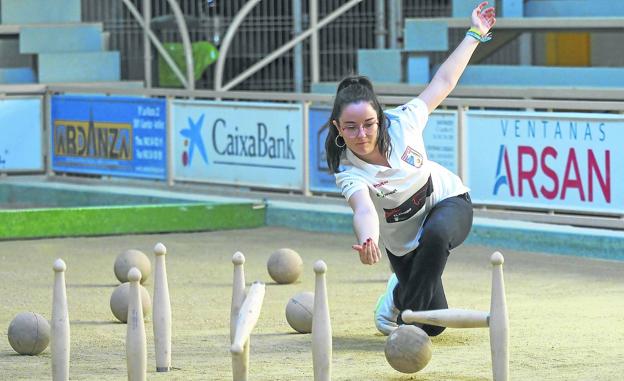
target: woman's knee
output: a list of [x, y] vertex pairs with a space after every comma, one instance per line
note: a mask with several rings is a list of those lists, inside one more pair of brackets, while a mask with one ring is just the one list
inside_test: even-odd
[[420, 240], [420, 245], [431, 249], [448, 250], [450, 240], [450, 236], [446, 230], [430, 226], [423, 230]]

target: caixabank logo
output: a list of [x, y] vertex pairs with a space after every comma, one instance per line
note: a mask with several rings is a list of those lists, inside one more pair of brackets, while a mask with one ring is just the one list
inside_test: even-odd
[[214, 121], [211, 132], [213, 148], [218, 155], [234, 157], [294, 160], [296, 159], [293, 148], [294, 139], [291, 136], [290, 126], [286, 125], [281, 128], [271, 128], [271, 134], [268, 126], [263, 122], [255, 122], [255, 129], [246, 129], [244, 133], [238, 126], [232, 126], [227, 123], [225, 119], [219, 118]]
[[[558, 124], [552, 130], [551, 142], [560, 144], [502, 144], [498, 146], [492, 195], [512, 198], [537, 199], [549, 201], [563, 201], [568, 200], [591, 203], [596, 201], [609, 204], [612, 200], [612, 157], [611, 150], [594, 143], [604, 141], [605, 135], [601, 125], [593, 129], [589, 126], [579, 134], [578, 127], [565, 127]], [[593, 130], [598, 131], [598, 136], [591, 135]]]
[[174, 158], [173, 169], [177, 178], [197, 182], [206, 182], [247, 186], [265, 186], [298, 189], [302, 186], [303, 176], [303, 165], [300, 155], [302, 151], [303, 133], [301, 126], [302, 110], [301, 105], [287, 105], [267, 103], [216, 101], [180, 101], [173, 104], [172, 111], [173, 137], [172, 141]]
[[192, 166], [196, 150], [199, 154], [204, 164], [210, 164], [207, 145], [210, 149], [213, 163], [221, 164], [232, 159], [239, 160], [249, 158], [288, 160], [296, 160], [293, 136], [292, 138], [290, 125], [286, 125], [281, 128], [271, 128], [262, 122], [255, 122], [255, 128], [248, 128], [244, 130], [238, 126], [229, 124], [224, 118], [216, 118], [206, 127], [208, 131], [202, 132], [207, 114], [203, 113], [195, 118], [187, 117], [188, 126], [180, 130], [180, 134], [184, 139], [181, 159], [183, 166]]
[[187, 118], [188, 127], [180, 130], [180, 135], [184, 136], [183, 144], [184, 148], [183, 148], [181, 160], [183, 165], [187, 166], [191, 165], [196, 148], [204, 163], [208, 165], [208, 157], [202, 137], [201, 131], [204, 123], [205, 114], [201, 114], [198, 118], [194, 119], [190, 117]]

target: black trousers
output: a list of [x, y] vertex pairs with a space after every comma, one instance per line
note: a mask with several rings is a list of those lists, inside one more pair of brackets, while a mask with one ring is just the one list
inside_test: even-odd
[[[395, 306], [401, 311], [408, 309], [415, 311], [441, 309], [449, 308], [447, 302], [441, 278], [451, 249], [460, 245], [468, 235], [472, 225], [473, 215], [472, 204], [468, 193], [446, 199], [438, 203], [430, 212], [426, 218], [423, 227], [423, 231], [417, 248], [403, 256], [396, 256], [388, 251], [388, 256], [392, 267], [399, 281], [393, 293]], [[443, 332], [445, 328], [431, 325], [418, 325], [431, 336], [436, 336]], [[399, 314], [398, 323], [403, 324]]]

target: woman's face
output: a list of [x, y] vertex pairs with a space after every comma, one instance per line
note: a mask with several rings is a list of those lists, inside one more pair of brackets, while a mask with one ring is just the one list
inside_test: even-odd
[[376, 111], [368, 101], [361, 101], [359, 102], [350, 104], [345, 107], [338, 119], [333, 121], [334, 125], [337, 129], [340, 136], [342, 136], [348, 148], [359, 157], [365, 160], [370, 155], [377, 149], [377, 142], [379, 127], [379, 122]]

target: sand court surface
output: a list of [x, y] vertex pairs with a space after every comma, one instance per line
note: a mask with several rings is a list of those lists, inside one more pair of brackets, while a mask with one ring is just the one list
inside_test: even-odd
[[[322, 258], [328, 265], [327, 284], [333, 335], [333, 380], [491, 380], [489, 337], [484, 329], [449, 329], [434, 339], [432, 359], [424, 370], [412, 375], [399, 374], [387, 364], [384, 355], [385, 337], [378, 333], [373, 324], [373, 309], [390, 273], [387, 258], [375, 266], [363, 266], [351, 248], [351, 235], [304, 232], [282, 228], [263, 228], [195, 233], [138, 235], [8, 241], [0, 241], [0, 326], [4, 327], [5, 339], [0, 340], [0, 380], [50, 380], [51, 368], [50, 348], [37, 356], [19, 356], [11, 348], [6, 337], [6, 330], [12, 318], [20, 312], [34, 311], [50, 319], [52, 307], [53, 261], [60, 256], [67, 264], [66, 280], [71, 328], [70, 380], [126, 380], [125, 338], [126, 326], [115, 319], [109, 308], [109, 298], [118, 282], [112, 269], [117, 254], [131, 248], [142, 250], [154, 261], [152, 249], [158, 241], [168, 248], [167, 267], [172, 308], [172, 372], [156, 374], [151, 318], [147, 318], [148, 380], [231, 380], [231, 360], [229, 352], [229, 321], [232, 274], [232, 255], [238, 250], [245, 254], [246, 284], [258, 280], [268, 283], [259, 321], [251, 336], [250, 380], [311, 380], [313, 376], [310, 334], [297, 334], [287, 323], [284, 311], [289, 299], [298, 292], [314, 290], [313, 262]], [[624, 371], [624, 263], [508, 250], [498, 247], [464, 245], [452, 251], [443, 279], [450, 307], [489, 311], [491, 273], [490, 254], [497, 249], [505, 256], [504, 269], [510, 325], [510, 380], [619, 380]], [[293, 248], [301, 255], [304, 265], [302, 276], [293, 284], [279, 285], [272, 281], [266, 269], [266, 262], [273, 251], [283, 247]], [[145, 286], [153, 296], [153, 279], [148, 279]]]

